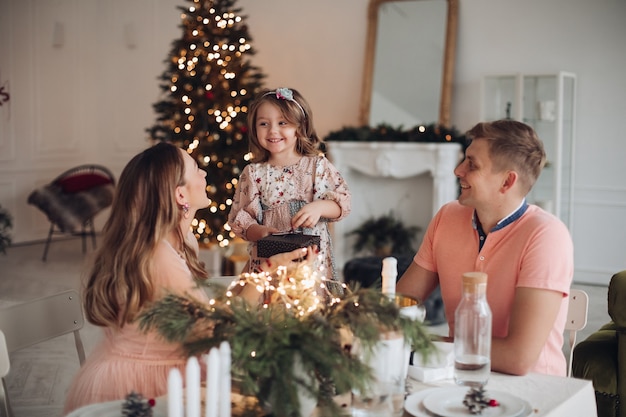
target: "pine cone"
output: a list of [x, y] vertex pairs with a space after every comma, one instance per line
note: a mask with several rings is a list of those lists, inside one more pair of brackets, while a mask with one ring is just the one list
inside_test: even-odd
[[131, 391], [131, 393], [127, 395], [122, 407], [122, 416], [127, 417], [152, 417], [153, 415], [152, 408], [154, 404], [152, 400], [146, 400], [141, 394]]
[[490, 406], [490, 400], [491, 399], [487, 398], [485, 390], [482, 387], [478, 389], [471, 388], [464, 398], [463, 403], [469, 409], [470, 413], [474, 415], [478, 415], [482, 414], [483, 409]]

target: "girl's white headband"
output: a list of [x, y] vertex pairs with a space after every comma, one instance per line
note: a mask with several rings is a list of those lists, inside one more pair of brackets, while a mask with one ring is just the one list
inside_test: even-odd
[[302, 106], [293, 98], [293, 91], [288, 88], [278, 88], [274, 91], [270, 91], [264, 94], [263, 97], [270, 95], [275, 95], [276, 98], [290, 101], [294, 102], [300, 109], [306, 118], [306, 113]]

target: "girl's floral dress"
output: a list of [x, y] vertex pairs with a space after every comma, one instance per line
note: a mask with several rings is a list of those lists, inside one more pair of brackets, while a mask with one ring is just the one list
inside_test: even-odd
[[[270, 225], [282, 232], [291, 231], [291, 218], [302, 206], [315, 200], [325, 199], [335, 201], [341, 208], [340, 217], [332, 220], [322, 218], [314, 228], [302, 228], [302, 233], [320, 235], [320, 258], [328, 279], [337, 279], [328, 224], [329, 221], [337, 221], [348, 215], [351, 209], [351, 196], [346, 183], [339, 172], [325, 156], [303, 156], [296, 164], [283, 167], [272, 166], [268, 163], [253, 163], [246, 166], [240, 177], [229, 216], [229, 224], [235, 234], [246, 240], [246, 230], [253, 224]], [[254, 271], [261, 262], [256, 255], [256, 242], [250, 242], [249, 246], [250, 264], [249, 272]]]

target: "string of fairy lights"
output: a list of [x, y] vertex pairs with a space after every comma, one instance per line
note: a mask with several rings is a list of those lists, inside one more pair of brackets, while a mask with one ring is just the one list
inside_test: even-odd
[[[179, 70], [186, 70], [189, 76], [193, 77], [197, 75], [196, 67], [200, 61], [199, 56], [206, 57], [207, 61], [220, 68], [219, 73], [226, 80], [234, 80], [238, 74], [228, 68], [234, 57], [240, 58], [246, 51], [250, 50], [251, 46], [244, 37], [240, 37], [236, 44], [230, 44], [226, 41], [211, 45], [209, 40], [198, 42], [192, 41], [189, 45], [187, 50], [181, 50], [181, 55], [177, 60]], [[226, 12], [221, 15], [216, 15], [216, 9], [211, 7], [207, 10], [209, 17], [196, 16], [195, 20], [201, 20], [203, 26], [209, 26], [212, 20], [218, 28], [223, 29], [230, 28], [242, 21], [242, 17], [232, 12]], [[207, 111], [207, 115], [214, 118], [219, 125], [220, 129], [224, 130], [228, 128], [231, 121], [241, 112], [247, 112], [247, 108], [237, 105], [233, 102], [224, 108], [212, 108]], [[176, 126], [174, 130], [179, 132], [181, 128], [191, 130], [195, 118], [192, 114], [192, 99], [186, 94], [181, 97], [181, 101], [186, 105], [185, 114], [189, 115], [186, 123], [182, 126]], [[192, 37], [200, 40], [204, 37], [203, 28], [198, 22], [194, 22], [195, 27], [190, 30]], [[247, 96], [246, 88], [239, 91], [231, 91], [230, 96], [234, 99], [238, 96]], [[172, 75], [171, 91], [176, 92], [177, 88], [178, 75]], [[196, 148], [200, 140], [196, 138], [188, 147], [188, 151]], [[188, 25], [192, 24], [184, 12], [180, 18]], [[207, 93], [214, 89], [212, 84], [208, 83], [203, 87]], [[199, 9], [194, 6], [189, 6], [189, 13], [197, 13]], [[204, 72], [208, 66], [204, 65], [200, 70]], [[195, 0], [196, 4], [200, 0]]]
[[[301, 263], [294, 267], [279, 266], [274, 272], [244, 273], [231, 283], [225, 294], [229, 300], [240, 292], [235, 290], [236, 286], [243, 287], [247, 285], [255, 289], [259, 293], [259, 297], [263, 299], [262, 304], [263, 308], [267, 308], [271, 305], [280, 305], [297, 317], [304, 317], [325, 306], [338, 303], [342, 300], [328, 289], [327, 282], [323, 272], [323, 267], [320, 262], [308, 261]], [[342, 289], [347, 290], [347, 286], [341, 282]]]

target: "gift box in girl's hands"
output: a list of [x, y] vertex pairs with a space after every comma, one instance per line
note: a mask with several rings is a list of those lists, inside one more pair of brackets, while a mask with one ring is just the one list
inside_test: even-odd
[[320, 236], [300, 233], [280, 233], [267, 236], [257, 241], [257, 257], [267, 258], [276, 254], [293, 251], [299, 248], [303, 248], [311, 246], [320, 246]]

